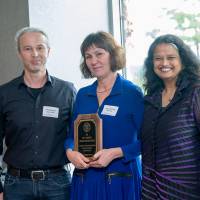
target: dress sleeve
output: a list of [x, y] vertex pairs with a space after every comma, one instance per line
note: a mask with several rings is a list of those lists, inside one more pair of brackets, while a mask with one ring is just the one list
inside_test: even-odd
[[138, 141], [135, 141], [132, 143], [128, 145], [124, 146], [121, 147], [123, 152], [124, 157], [123, 161], [124, 159], [124, 162], [128, 162], [134, 159], [139, 156], [140, 156], [141, 152], [141, 144], [140, 140], [136, 140]]
[[136, 127], [136, 130], [133, 130], [133, 134], [137, 134], [136, 140], [135, 137], [132, 142], [128, 144], [121, 147], [124, 155], [124, 162], [128, 162], [134, 159], [140, 155], [141, 153], [141, 143], [140, 138], [141, 140], [140, 134], [141, 130], [141, 126], [143, 118], [144, 106], [143, 93], [142, 95], [141, 89], [136, 96], [134, 98], [134, 108], [133, 112], [134, 120], [133, 118], [134, 127]]
[[195, 117], [196, 125], [199, 131], [200, 131], [200, 87], [198, 88], [196, 88], [194, 93], [193, 100], [193, 112]]

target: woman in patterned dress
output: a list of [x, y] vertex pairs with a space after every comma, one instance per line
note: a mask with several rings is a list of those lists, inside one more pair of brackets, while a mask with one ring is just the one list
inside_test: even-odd
[[188, 46], [178, 37], [174, 35], [168, 34], [156, 38], [149, 48], [148, 55], [145, 61], [145, 87], [147, 94], [145, 97], [145, 104], [144, 119], [142, 127], [142, 161], [143, 165], [142, 196], [142, 200], [187, 200], [200, 199], [200, 86], [199, 81], [200, 77], [200, 61]]

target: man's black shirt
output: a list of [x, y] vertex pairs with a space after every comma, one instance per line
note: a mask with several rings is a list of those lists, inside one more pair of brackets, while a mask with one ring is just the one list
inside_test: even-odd
[[37, 95], [33, 94], [30, 88], [29, 88], [24, 84], [23, 75], [0, 87], [0, 152], [2, 155], [3, 145], [3, 140], [4, 136], [7, 149], [4, 156], [4, 161], [9, 165], [16, 168], [25, 169], [44, 169], [66, 165], [66, 158], [64, 148], [64, 142], [67, 136], [71, 117], [73, 104], [75, 99], [76, 91], [72, 83], [61, 80], [52, 76], [48, 75], [47, 81], [43, 88], [39, 91]]

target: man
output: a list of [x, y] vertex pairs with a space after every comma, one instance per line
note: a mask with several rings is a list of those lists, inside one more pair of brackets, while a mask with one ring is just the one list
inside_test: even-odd
[[39, 199], [46, 200], [65, 200], [69, 199], [69, 193], [71, 177], [69, 172], [62, 167], [68, 162], [65, 155], [64, 146], [64, 141], [68, 132], [72, 109], [76, 93], [76, 91], [72, 83], [64, 81], [49, 75], [45, 66], [50, 50], [48, 38], [45, 32], [37, 28], [25, 27], [17, 32], [16, 38], [18, 53], [19, 57], [23, 64], [24, 70], [22, 75], [15, 79], [5, 84], [0, 87], [0, 133], [1, 145], [0, 147], [1, 153], [3, 148], [3, 141], [4, 136], [7, 149], [4, 156], [4, 160], [7, 164], [8, 171], [7, 172], [4, 185], [4, 200], [35, 200]]

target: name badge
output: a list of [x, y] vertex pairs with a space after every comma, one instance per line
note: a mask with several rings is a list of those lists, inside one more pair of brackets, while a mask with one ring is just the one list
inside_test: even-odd
[[42, 115], [43, 117], [47, 117], [58, 118], [59, 110], [59, 108], [58, 107], [44, 106], [43, 107], [43, 111]]
[[116, 114], [118, 110], [119, 107], [118, 106], [104, 105], [104, 107], [101, 113], [101, 114], [106, 115], [112, 116], [116, 116]]

